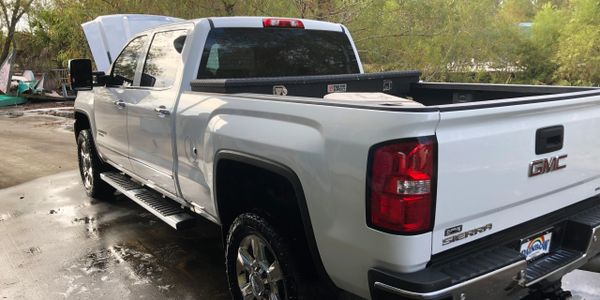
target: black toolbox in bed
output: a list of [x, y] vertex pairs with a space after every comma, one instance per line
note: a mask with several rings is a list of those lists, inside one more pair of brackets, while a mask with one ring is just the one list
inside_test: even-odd
[[411, 84], [419, 82], [421, 73], [417, 71], [401, 71], [397, 72], [389, 72], [356, 74], [301, 76], [279, 77], [249, 78], [207, 79], [191, 80], [192, 91], [218, 93], [250, 93], [314, 97], [321, 98], [329, 93], [338, 92], [381, 92], [397, 96], [402, 96], [408, 94]]

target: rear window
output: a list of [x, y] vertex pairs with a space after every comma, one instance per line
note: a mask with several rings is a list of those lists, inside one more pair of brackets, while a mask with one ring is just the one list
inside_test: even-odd
[[220, 28], [211, 30], [204, 49], [198, 79], [214, 78], [271, 77], [340, 74], [348, 74], [359, 73], [358, 64], [351, 44], [345, 33], [328, 31], [298, 29], [266, 28]]

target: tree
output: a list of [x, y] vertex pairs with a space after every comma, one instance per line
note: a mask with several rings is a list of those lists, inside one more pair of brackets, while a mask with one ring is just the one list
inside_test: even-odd
[[578, 85], [600, 85], [600, 1], [596, 0], [574, 0], [571, 2], [570, 17], [563, 25], [561, 32], [561, 36], [556, 57], [560, 66], [557, 72], [557, 77], [566, 83]]
[[547, 84], [554, 83], [555, 73], [559, 66], [556, 61], [556, 54], [561, 36], [561, 30], [567, 20], [565, 18], [565, 12], [548, 2], [538, 11], [534, 19], [530, 38], [522, 49], [523, 53], [523, 58], [521, 62], [525, 69], [525, 76], [534, 83], [543, 83]]
[[504, 18], [509, 20], [515, 23], [524, 22], [528, 22], [532, 20], [536, 12], [535, 1], [529, 0], [507, 0], [503, 2], [502, 7], [500, 13]]
[[7, 29], [7, 34], [5, 38], [3, 43], [2, 50], [0, 53], [0, 61], [4, 61], [9, 53], [10, 47], [13, 42], [17, 24], [20, 21], [24, 14], [28, 12], [32, 4], [33, 0], [2, 0], [0, 3], [1, 14], [2, 14], [4, 25]]

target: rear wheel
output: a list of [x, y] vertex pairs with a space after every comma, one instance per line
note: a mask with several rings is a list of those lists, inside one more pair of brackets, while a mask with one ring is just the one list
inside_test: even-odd
[[307, 299], [299, 292], [298, 285], [302, 280], [296, 264], [289, 250], [287, 241], [263, 218], [255, 214], [242, 214], [233, 222], [227, 238], [226, 261], [226, 268], [230, 289], [233, 299], [256, 299], [260, 300]]
[[83, 185], [88, 196], [96, 198], [101, 198], [109, 196], [114, 193], [114, 189], [100, 178], [100, 173], [110, 169], [99, 157], [93, 144], [93, 138], [90, 129], [84, 129], [79, 132], [77, 139], [77, 147], [78, 153], [79, 169]]

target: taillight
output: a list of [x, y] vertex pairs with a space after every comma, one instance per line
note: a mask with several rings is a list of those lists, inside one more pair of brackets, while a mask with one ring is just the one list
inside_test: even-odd
[[434, 165], [436, 150], [434, 137], [419, 138], [402, 140], [375, 146], [371, 151], [368, 189], [368, 222], [371, 227], [388, 232], [402, 234], [413, 234], [425, 232], [431, 230], [432, 220], [433, 190], [435, 183]]
[[303, 22], [299, 20], [294, 19], [274, 18], [267, 18], [263, 19], [263, 27], [270, 27], [289, 28], [304, 28]]

